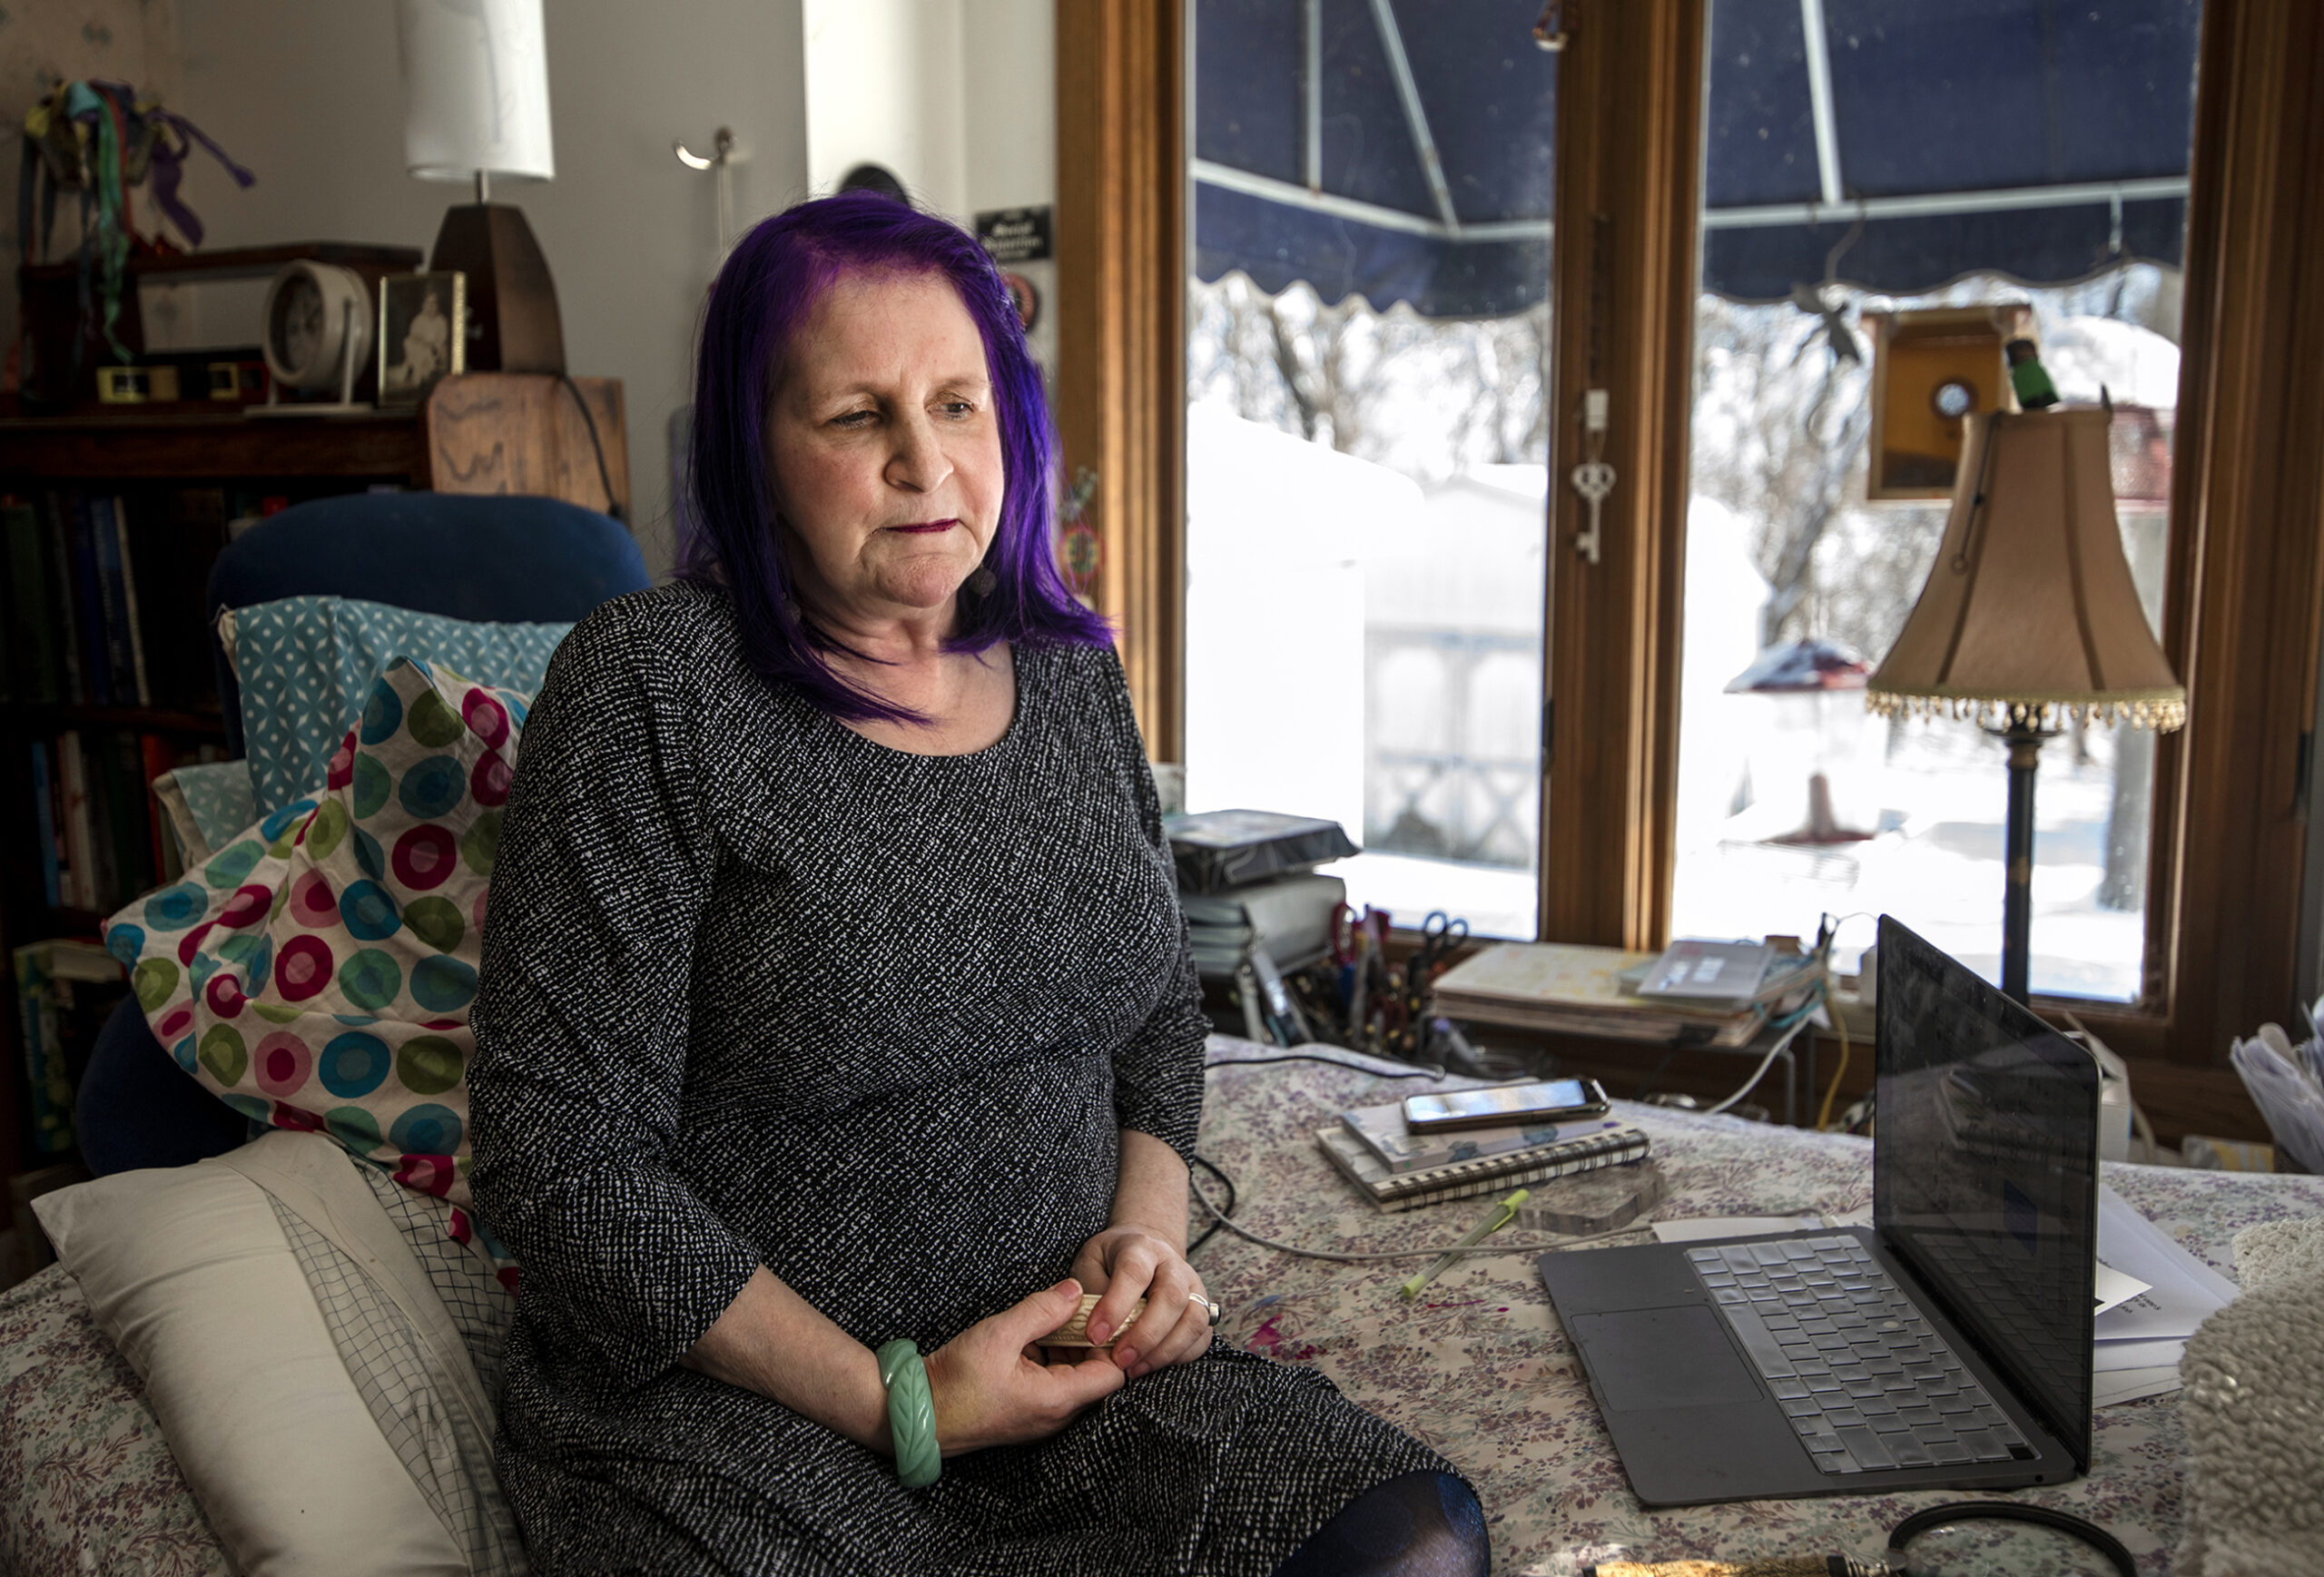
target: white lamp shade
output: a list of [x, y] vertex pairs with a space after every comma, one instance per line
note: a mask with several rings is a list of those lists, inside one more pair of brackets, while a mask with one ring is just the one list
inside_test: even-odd
[[397, 0], [396, 15], [406, 110], [405, 141], [409, 172], [422, 179], [466, 182], [480, 172], [505, 178], [547, 180], [555, 176], [542, 0]]

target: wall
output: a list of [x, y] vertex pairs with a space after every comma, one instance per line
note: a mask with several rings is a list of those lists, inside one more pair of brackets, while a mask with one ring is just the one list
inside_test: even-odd
[[[743, 224], [791, 202], [807, 188], [801, 0], [551, 0], [547, 26], [557, 176], [551, 183], [498, 186], [494, 197], [522, 206], [556, 276], [569, 365], [576, 373], [620, 377], [626, 389], [634, 525], [650, 567], [662, 573], [670, 561], [666, 422], [686, 398], [696, 312], [715, 265], [714, 182], [675, 160], [673, 138], [704, 148], [720, 123], [734, 128], [744, 157], [734, 170], [735, 219]], [[204, 160], [192, 163], [184, 192], [218, 247], [323, 238], [430, 247], [445, 207], [469, 199], [462, 187], [414, 181], [403, 172], [401, 95], [392, 5], [384, 0], [176, 0], [178, 106], [259, 175], [259, 184], [242, 192]]]
[[[22, 240], [15, 232], [15, 182], [19, 164], [18, 144], [25, 113], [62, 80], [124, 80], [175, 106], [177, 83], [173, 0], [83, 0], [71, 7], [52, 4], [0, 5], [0, 169], [8, 195], [0, 204], [0, 251], [8, 261], [0, 271], [0, 323], [15, 325], [16, 298], [15, 267]], [[77, 215], [77, 203], [60, 204], [58, 232], [69, 242], [57, 255], [70, 255], [69, 220]], [[140, 202], [140, 222], [151, 209]]]
[[1054, 0], [803, 0], [808, 87], [808, 165], [814, 190], [829, 192], [855, 163], [871, 160], [891, 168], [923, 204], [966, 222], [978, 210], [1051, 203], [1055, 195]]

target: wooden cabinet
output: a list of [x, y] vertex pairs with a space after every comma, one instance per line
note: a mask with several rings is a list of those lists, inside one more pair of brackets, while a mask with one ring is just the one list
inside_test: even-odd
[[[108, 906], [49, 902], [34, 760], [56, 761], [59, 744], [101, 749], [116, 780], [133, 783], [107, 813], [146, 818], [142, 827], [100, 829], [127, 852], [149, 847], [155, 805], [131, 767], [140, 755], [184, 754], [224, 741], [202, 612], [209, 565], [232, 520], [313, 498], [379, 488], [476, 494], [541, 494], [626, 515], [629, 491], [623, 392], [619, 380], [483, 372], [443, 380], [419, 410], [333, 416], [265, 415], [195, 408], [84, 408], [62, 416], [0, 419], [0, 496], [32, 509], [47, 541], [52, 512], [100, 502], [133, 553], [147, 556], [122, 578], [135, 592], [146, 686], [142, 694], [113, 694], [83, 677], [78, 687], [26, 681], [27, 632], [13, 629], [0, 646], [10, 684], [0, 705], [0, 965], [12, 965], [15, 948], [61, 936], [93, 936]], [[0, 968], [0, 1178], [57, 1158], [22, 1155], [19, 1099], [28, 1061], [12, 967]], [[78, 619], [60, 616], [34, 632], [52, 643]], [[59, 596], [74, 596], [72, 564], [59, 570]], [[0, 574], [21, 574], [0, 545]], [[0, 619], [14, 619], [18, 603], [0, 601]], [[156, 872], [131, 859], [141, 878]]]

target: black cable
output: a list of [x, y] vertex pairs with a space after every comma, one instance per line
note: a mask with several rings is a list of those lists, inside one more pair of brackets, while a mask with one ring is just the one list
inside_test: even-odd
[[1410, 1071], [1391, 1071], [1341, 1059], [1316, 1054], [1294, 1052], [1282, 1055], [1261, 1058], [1230, 1059], [1206, 1064], [1206, 1072], [1225, 1067], [1260, 1066], [1295, 1061], [1314, 1061], [1384, 1079], [1406, 1079], [1420, 1078], [1441, 1079], [1447, 1076], [1442, 1069], [1422, 1069]]
[[591, 440], [603, 491], [607, 500], [606, 513], [617, 521], [626, 523], [625, 509], [615, 498], [611, 488], [609, 475], [597, 428], [587, 402], [570, 376], [560, 370], [556, 375], [562, 385], [570, 392], [580, 410]]
[[1221, 1229], [1221, 1223], [1232, 1215], [1236, 1201], [1236, 1193], [1232, 1179], [1214, 1163], [1196, 1152], [1192, 1158], [1196, 1164], [1217, 1178], [1226, 1190], [1226, 1205], [1215, 1212], [1218, 1218], [1189, 1245], [1187, 1252], [1189, 1257]]
[[[2108, 1532], [2076, 1515], [2040, 1505], [2000, 1501], [1978, 1501], [1941, 1504], [1913, 1514], [1898, 1524], [1889, 1536], [1886, 1554], [1901, 1558], [1912, 1539], [1931, 1528], [1974, 1520], [2016, 1521], [2051, 1528], [2076, 1538], [2105, 1556], [2123, 1577], [2135, 1577], [2136, 1566], [2126, 1548]], [[1889, 1563], [1898, 1577], [1910, 1577], [1909, 1568], [1897, 1559]]]

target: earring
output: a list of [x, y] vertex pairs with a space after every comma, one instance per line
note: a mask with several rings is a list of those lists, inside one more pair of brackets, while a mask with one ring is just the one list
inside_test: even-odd
[[998, 584], [996, 576], [990, 567], [981, 565], [966, 581], [967, 588], [975, 596], [981, 597], [990, 595]]

